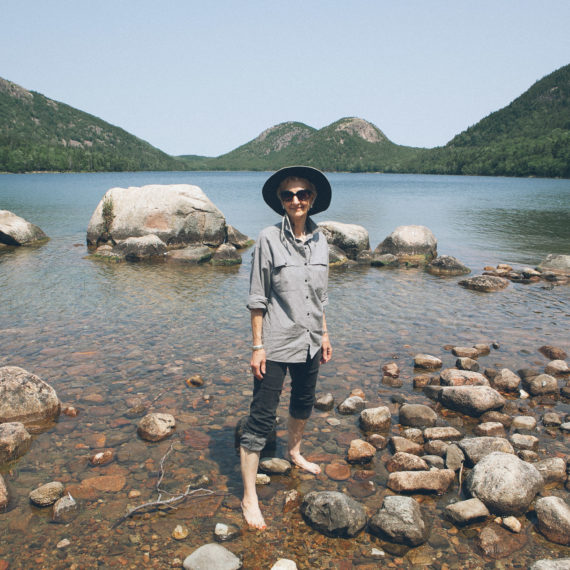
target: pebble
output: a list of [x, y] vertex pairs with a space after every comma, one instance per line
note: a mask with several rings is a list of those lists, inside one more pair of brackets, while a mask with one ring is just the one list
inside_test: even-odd
[[183, 540], [188, 537], [189, 533], [189, 529], [184, 525], [177, 525], [172, 532], [172, 537], [176, 540]]
[[62, 549], [70, 545], [71, 543], [72, 542], [68, 539], [66, 538], [59, 541], [56, 546], [58, 549]]
[[271, 478], [267, 475], [262, 473], [258, 473], [256, 476], [256, 485], [269, 485], [271, 482]]

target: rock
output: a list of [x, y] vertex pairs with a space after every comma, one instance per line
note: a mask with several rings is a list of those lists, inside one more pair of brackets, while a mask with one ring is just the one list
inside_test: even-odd
[[259, 462], [259, 466], [262, 471], [269, 474], [287, 474], [291, 469], [291, 463], [285, 459], [277, 458], [267, 458], [263, 459]]
[[138, 428], [139, 435], [142, 439], [155, 442], [160, 441], [171, 435], [175, 427], [175, 420], [173, 416], [169, 414], [159, 413], [150, 413], [143, 417], [140, 422]]
[[1, 474], [0, 476], [0, 511], [3, 511], [7, 506], [9, 502], [9, 496], [8, 492], [7, 487], [3, 478]]
[[97, 453], [93, 455], [89, 458], [89, 461], [92, 466], [100, 466], [105, 465], [113, 461], [114, 457], [114, 451], [111, 449], [107, 449]]
[[559, 389], [557, 380], [554, 377], [547, 374], [542, 374], [531, 379], [527, 382], [525, 382], [525, 387], [532, 396], [539, 396], [541, 395], [557, 393]]
[[423, 431], [418, 428], [407, 428], [401, 433], [405, 438], [418, 444], [423, 444], [425, 440], [424, 441]]
[[358, 255], [356, 259], [356, 263], [363, 265], [371, 265], [372, 257], [372, 252], [371, 250], [367, 250], [365, 251], [361, 251]]
[[474, 348], [477, 349], [478, 353], [481, 356], [490, 354], [491, 348], [488, 344], [482, 343], [478, 343], [474, 345]]
[[31, 437], [23, 423], [17, 422], [0, 423], [0, 466], [9, 462], [17, 459], [27, 452], [31, 444]]
[[388, 442], [387, 438], [379, 434], [370, 434], [367, 438], [368, 443], [372, 444], [376, 449], [383, 449], [387, 446]]
[[461, 357], [457, 359], [456, 364], [457, 368], [461, 370], [477, 372], [479, 371], [479, 363], [475, 360], [471, 358], [467, 357]]
[[439, 440], [428, 440], [424, 445], [424, 452], [428, 454], [436, 455], [442, 458], [445, 457], [447, 449], [449, 443]]
[[283, 512], [286, 513], [299, 508], [301, 503], [301, 494], [295, 489], [291, 489], [285, 493], [285, 497], [283, 507]]
[[500, 437], [477, 437], [475, 438], [465, 438], [458, 443], [466, 458], [468, 465], [475, 465], [485, 457], [490, 454], [496, 452], [500, 452], [508, 454], [514, 454], [514, 449], [507, 439]]
[[520, 533], [522, 529], [522, 524], [517, 518], [513, 516], [508, 516], [498, 520], [500, 520], [499, 524], [501, 524], [512, 532], [516, 533]]
[[391, 363], [384, 364], [382, 367], [383, 376], [388, 376], [394, 378], [398, 378], [400, 374], [400, 370], [396, 362], [389, 362]]
[[536, 468], [532, 465], [523, 461], [514, 455], [500, 452], [493, 452], [482, 458], [474, 467], [467, 477], [466, 486], [469, 493], [483, 502], [491, 512], [501, 515], [520, 515], [525, 513], [535, 496], [542, 488], [544, 484], [542, 477]]
[[421, 263], [425, 264], [429, 262], [437, 256], [437, 241], [431, 230], [424, 226], [411, 225], [407, 226], [399, 226], [374, 250], [374, 254], [391, 254], [396, 256], [400, 263]]
[[537, 350], [547, 358], [551, 360], [565, 360], [567, 357], [567, 353], [563, 349], [549, 345], [543, 345]]
[[71, 541], [68, 539], [66, 538], [61, 540], [56, 544], [56, 548], [61, 549], [65, 548], [71, 544]]
[[272, 482], [269, 476], [265, 474], [259, 473], [256, 476], [256, 485], [262, 485], [260, 486], [268, 485]]
[[440, 375], [440, 382], [442, 386], [462, 386], [466, 385], [485, 386], [489, 386], [489, 380], [484, 375], [474, 371], [452, 369], [448, 368], [443, 370]]
[[227, 225], [227, 242], [232, 245], [237, 249], [243, 249], [253, 245], [254, 241], [244, 234], [238, 231], [237, 229], [230, 225]]
[[427, 540], [429, 532], [427, 526], [423, 520], [419, 503], [414, 499], [410, 497], [400, 496], [386, 496], [379, 511], [370, 519], [369, 524], [370, 531], [374, 534], [388, 541], [411, 546], [417, 546], [424, 543]]
[[534, 465], [542, 476], [545, 484], [556, 482], [564, 483], [568, 477], [566, 471], [567, 469], [566, 461], [559, 457], [551, 457], [538, 462]]
[[553, 360], [547, 364], [545, 368], [545, 373], [551, 375], [556, 376], [560, 376], [570, 374], [570, 369], [567, 363], [563, 360]]
[[328, 243], [328, 248], [329, 266], [334, 267], [338, 267], [349, 264], [349, 259], [341, 249], [334, 245]]
[[283, 559], [280, 559], [272, 566], [270, 570], [297, 570], [297, 566], [295, 562], [293, 560], [287, 559], [281, 558]]
[[205, 382], [203, 377], [202, 376], [198, 374], [194, 374], [186, 379], [186, 385], [190, 387], [201, 387], [203, 386]]
[[187, 526], [178, 524], [173, 530], [171, 535], [174, 539], [179, 541], [187, 538], [190, 532]]
[[445, 464], [446, 468], [454, 471], [458, 471], [464, 463], [465, 459], [464, 453], [458, 445], [454, 444], [450, 444], [446, 449], [445, 460]]
[[389, 475], [387, 485], [390, 489], [396, 492], [417, 492], [422, 491], [435, 492], [438, 494], [442, 494], [446, 492], [453, 481], [455, 477], [455, 472], [448, 469], [435, 469], [428, 471], [406, 471], [394, 472]]
[[539, 265], [539, 269], [543, 271], [546, 270], [565, 275], [570, 275], [570, 255], [553, 254], [549, 254]]
[[150, 185], [141, 187], [115, 188], [108, 190], [93, 213], [87, 229], [87, 243], [90, 248], [97, 247], [103, 243], [110, 242], [114, 243], [133, 237], [156, 235], [169, 247], [181, 247], [185, 245], [206, 245], [217, 247], [227, 240], [227, 226], [223, 215], [198, 186], [180, 185]]
[[507, 392], [513, 392], [518, 390], [521, 381], [520, 377], [510, 370], [506, 368], [503, 368], [496, 374], [492, 380], [492, 386], [497, 390]]
[[479, 417], [481, 422], [496, 422], [500, 423], [508, 429], [512, 424], [512, 417], [507, 414], [501, 412], [495, 411], [489, 411]]
[[533, 451], [527, 450], [519, 450], [516, 455], [524, 461], [531, 463], [537, 462], [539, 458], [537, 453]]
[[399, 264], [398, 258], [394, 255], [390, 254], [383, 254], [374, 252], [371, 257], [370, 262], [371, 266], [380, 267], [397, 267]]
[[514, 448], [518, 450], [528, 450], [532, 451], [537, 452], [538, 450], [539, 441], [537, 437], [531, 435], [527, 435], [516, 433], [510, 436], [510, 440]]
[[404, 404], [399, 411], [399, 421], [401, 425], [415, 427], [427, 427], [435, 426], [437, 419], [437, 415], [435, 411], [428, 406], [419, 404]]
[[570, 545], [570, 507], [564, 500], [559, 497], [550, 496], [541, 498], [536, 501], [535, 509], [538, 520], [538, 529], [549, 541], [567, 546]]
[[380, 407], [364, 409], [360, 414], [360, 425], [363, 430], [368, 432], [377, 431], [385, 431], [389, 430], [391, 423], [391, 414], [389, 408], [381, 405]]
[[462, 347], [456, 346], [451, 349], [453, 355], [460, 357], [468, 358], [473, 359], [478, 357], [479, 353], [477, 349], [473, 347]]
[[425, 354], [416, 354], [414, 358], [414, 367], [419, 368], [430, 370], [434, 370], [441, 367], [442, 363], [441, 359], [431, 355]]
[[325, 468], [325, 472], [328, 477], [336, 481], [342, 481], [346, 480], [350, 478], [351, 472], [349, 465], [342, 463], [335, 463], [328, 464]]
[[386, 468], [389, 472], [404, 471], [411, 471], [428, 470], [429, 467], [425, 460], [415, 455], [403, 452], [397, 452], [386, 462]]
[[444, 458], [437, 455], [427, 455], [423, 455], [422, 458], [428, 465], [430, 468], [441, 469], [446, 469]]
[[301, 505], [301, 512], [310, 525], [323, 534], [333, 537], [344, 537], [348, 538], [356, 536], [365, 526], [367, 519], [365, 509], [361, 504], [344, 494], [336, 491], [324, 491], [322, 492], [311, 492], [306, 495]]
[[240, 254], [234, 246], [228, 243], [224, 243], [219, 246], [216, 250], [210, 261], [211, 264], [217, 266], [223, 266], [238, 265], [242, 263], [242, 259]]
[[495, 390], [487, 386], [455, 386], [451, 387], [443, 387], [439, 393], [438, 397], [443, 406], [463, 413], [467, 415], [477, 417], [490, 410], [502, 408], [505, 403], [505, 399]]
[[427, 428], [423, 431], [423, 435], [425, 440], [439, 440], [450, 441], [457, 440], [461, 439], [462, 435], [456, 428], [450, 426], [448, 427], [435, 427]]
[[55, 390], [48, 384], [35, 375], [21, 368], [13, 366], [0, 367], [0, 422], [21, 422], [26, 425], [43, 422], [51, 421], [59, 415], [61, 406]]
[[458, 284], [465, 288], [481, 292], [496, 292], [504, 289], [509, 286], [509, 281], [501, 277], [485, 275], [479, 275], [459, 281]]
[[444, 516], [456, 524], [462, 525], [480, 519], [490, 516], [489, 511], [483, 502], [476, 498], [470, 499], [450, 504], [444, 509]]
[[403, 452], [410, 453], [416, 455], [421, 455], [423, 451], [423, 446], [418, 444], [403, 437], [395, 436], [390, 438], [390, 444], [392, 449], [394, 453]]
[[210, 543], [200, 547], [184, 559], [183, 566], [184, 570], [236, 570], [242, 567], [242, 561], [230, 551], [221, 545], [214, 543]]
[[60, 482], [54, 481], [49, 483], [44, 484], [30, 492], [29, 497], [30, 501], [37, 506], [44, 507], [54, 504], [58, 499], [62, 497], [64, 490], [64, 485]]
[[10, 246], [29, 246], [44, 242], [49, 239], [46, 235], [40, 228], [9, 211], [5, 210], [0, 210], [0, 244], [4, 244]]
[[468, 274], [472, 271], [466, 266], [454, 257], [445, 255], [439, 256], [428, 264], [426, 268], [429, 273], [435, 275], [441, 275], [454, 276]]
[[479, 535], [477, 542], [478, 547], [487, 558], [499, 559], [507, 557], [521, 550], [526, 544], [526, 536], [514, 534], [499, 526], [495, 525], [491, 525], [484, 528]]
[[376, 452], [376, 448], [369, 443], [363, 440], [359, 439], [354, 439], [350, 444], [348, 452], [348, 461], [351, 463], [365, 463], [370, 462], [373, 458]]
[[334, 407], [334, 396], [330, 393], [326, 393], [328, 394], [320, 395], [316, 400], [314, 406], [317, 409], [323, 411], [331, 411]]
[[537, 425], [537, 422], [535, 418], [531, 416], [514, 416], [511, 426], [514, 431], [521, 430], [526, 430], [530, 431], [535, 429]]
[[62, 497], [55, 502], [53, 506], [52, 517], [52, 521], [58, 523], [67, 524], [73, 520], [78, 515], [78, 507], [76, 502], [69, 493]]
[[562, 558], [560, 559], [545, 559], [539, 560], [533, 563], [529, 570], [570, 570], [570, 558]]
[[151, 234], [138, 237], [131, 237], [117, 242], [113, 249], [113, 254], [121, 257], [128, 261], [139, 261], [158, 257], [162, 257], [166, 254], [167, 248], [166, 244], [156, 235]]
[[546, 427], [559, 427], [563, 423], [561, 417], [557, 413], [553, 412], [548, 412], [543, 415], [542, 420], [542, 424]]
[[498, 437], [503, 438], [507, 435], [504, 427], [502, 423], [498, 422], [483, 422], [475, 427], [474, 431], [475, 435], [479, 436]]
[[182, 249], [171, 250], [167, 254], [167, 260], [175, 262], [197, 264], [209, 261], [212, 257], [215, 250], [207, 246], [201, 245], [197, 245], [195, 246], [189, 246]]
[[368, 232], [363, 226], [331, 221], [324, 221], [317, 224], [327, 238], [327, 242], [341, 249], [350, 260], [357, 260], [359, 253], [370, 249], [369, 236]]
[[413, 379], [413, 386], [415, 389], [419, 388], [423, 388], [428, 385], [432, 382], [432, 378], [428, 375], [420, 374], [422, 375], [415, 376]]
[[346, 399], [341, 403], [339, 404], [338, 409], [339, 413], [346, 415], [354, 414], [360, 412], [364, 409], [366, 404], [364, 400], [358, 396], [353, 396]]
[[234, 539], [238, 537], [241, 533], [240, 528], [234, 524], [216, 523], [214, 530], [214, 537], [217, 542], [226, 542]]

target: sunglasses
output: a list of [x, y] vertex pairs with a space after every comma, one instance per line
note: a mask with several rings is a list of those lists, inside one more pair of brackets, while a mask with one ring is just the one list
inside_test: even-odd
[[283, 202], [291, 202], [296, 195], [299, 201], [303, 201], [304, 202], [309, 200], [313, 194], [312, 190], [308, 189], [301, 189], [295, 193], [287, 190], [283, 190], [278, 194]]

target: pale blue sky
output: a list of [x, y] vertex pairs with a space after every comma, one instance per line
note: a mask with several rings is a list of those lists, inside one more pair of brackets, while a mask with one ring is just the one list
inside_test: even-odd
[[319, 129], [345, 116], [358, 116], [373, 123], [397, 144], [431, 147], [441, 145], [491, 112], [502, 108], [542, 77], [570, 62], [570, 0], [290, 0], [286, 1], [102, 0], [0, 0], [0, 77], [97, 116], [132, 133], [171, 154], [219, 155], [251, 140], [268, 127], [294, 119]]

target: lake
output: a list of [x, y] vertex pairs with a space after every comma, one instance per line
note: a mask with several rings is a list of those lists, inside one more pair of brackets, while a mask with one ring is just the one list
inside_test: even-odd
[[[240, 267], [179, 266], [158, 264], [110, 264], [88, 258], [84, 239], [90, 216], [106, 190], [115, 186], [184, 183], [199, 185], [235, 228], [252, 237], [277, 218], [261, 199], [261, 187], [268, 173], [179, 173], [32, 174], [0, 176], [0, 209], [7, 209], [41, 227], [52, 239], [42, 247], [0, 250], [0, 365], [21, 366], [54, 386], [62, 403], [80, 411], [76, 418], [63, 415], [53, 427], [37, 435], [29, 452], [3, 474], [12, 496], [7, 512], [0, 515], [0, 558], [15, 568], [150, 566], [164, 568], [212, 539], [216, 521], [242, 526], [239, 504], [241, 482], [234, 444], [234, 425], [247, 412], [252, 388], [249, 370], [250, 329], [246, 302], [251, 250], [245, 251]], [[338, 404], [355, 388], [363, 389], [371, 406], [388, 405], [393, 413], [393, 434], [398, 433], [396, 397], [415, 403], [430, 403], [421, 391], [413, 389], [413, 356], [420, 351], [440, 357], [449, 368], [456, 360], [445, 347], [497, 342], [500, 348], [479, 359], [482, 368], [542, 368], [548, 361], [537, 351], [544, 343], [570, 350], [570, 287], [514, 283], [500, 293], [481, 294], [458, 287], [458, 278], [434, 277], [418, 269], [394, 270], [357, 266], [331, 270], [327, 319], [334, 350], [333, 361], [322, 368], [319, 392], [331, 392]], [[479, 275], [486, 265], [536, 266], [548, 253], [570, 254], [570, 180], [333, 173], [329, 177], [334, 191], [331, 208], [314, 219], [360, 224], [368, 230], [373, 249], [399, 225], [415, 224], [428, 226], [438, 239], [438, 253], [455, 256]], [[374, 513], [386, 492], [385, 451], [381, 451], [368, 469], [374, 471], [372, 492], [363, 486], [355, 466], [349, 481], [335, 481], [324, 474], [317, 478], [295, 471], [259, 491], [270, 530], [262, 534], [246, 532], [226, 546], [243, 557], [245, 568], [269, 568], [280, 557], [295, 559], [299, 568], [334, 568], [373, 564], [372, 548], [385, 549], [384, 563], [393, 567], [476, 568], [489, 563], [475, 547], [480, 524], [459, 530], [439, 517], [442, 508], [458, 496], [457, 483], [444, 497], [420, 496], [422, 506], [435, 522], [429, 542], [415, 549], [392, 549], [366, 532], [351, 540], [326, 538], [306, 526], [298, 512], [282, 513], [283, 496], [287, 490], [345, 490]], [[358, 417], [333, 413], [316, 412], [308, 425], [305, 453], [330, 462], [332, 456], [344, 461], [349, 439], [359, 437]], [[174, 444], [165, 462], [162, 487], [175, 494], [204, 474], [218, 495], [184, 502], [176, 511], [140, 514], [111, 529], [127, 509], [157, 499], [156, 486], [161, 460]], [[30, 506], [28, 492], [51, 480], [62, 481], [80, 503], [79, 514], [71, 526], [51, 524], [49, 510]], [[169, 440], [154, 444], [142, 442], [135, 433], [139, 419], [131, 409], [140, 406], [174, 414], [177, 431]], [[541, 538], [523, 516], [527, 542], [516, 558], [524, 568], [529, 560], [570, 552]], [[542, 432], [540, 455], [569, 454], [569, 436]], [[382, 384], [382, 364], [397, 361], [404, 385], [398, 387]], [[101, 449], [113, 449], [114, 461], [94, 468], [88, 458]], [[541, 416], [544, 406], [519, 400], [521, 411]], [[179, 523], [191, 531], [186, 539], [178, 542], [170, 536]], [[198, 373], [206, 380], [203, 388], [187, 387], [185, 379]], [[570, 414], [569, 401], [558, 401], [546, 409]], [[451, 420], [469, 434], [474, 426], [453, 415]], [[284, 434], [279, 430], [275, 455], [284, 456]], [[288, 398], [282, 397], [279, 414], [286, 418]], [[71, 542], [66, 548], [55, 546], [65, 537]], [[332, 428], [327, 422], [332, 416], [341, 422]]]

